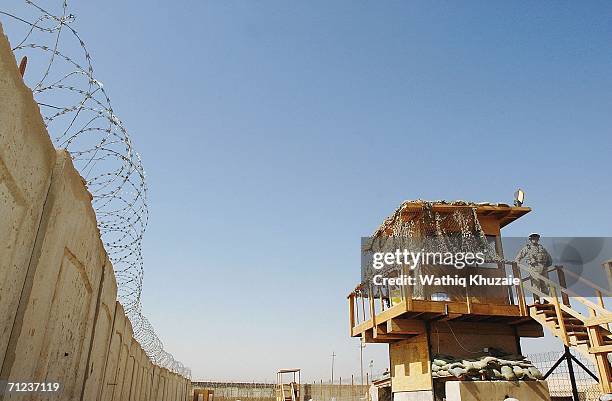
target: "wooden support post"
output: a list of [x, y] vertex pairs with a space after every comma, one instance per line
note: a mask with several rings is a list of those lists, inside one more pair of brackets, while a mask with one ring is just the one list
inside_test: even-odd
[[[607, 394], [612, 393], [612, 371], [606, 353], [596, 353], [595, 356], [596, 363], [599, 375], [599, 382], [602, 393]], [[598, 324], [593, 326], [588, 326], [588, 330], [590, 345], [591, 347], [596, 348], [602, 346], [604, 343], [601, 332], [602, 328]], [[589, 314], [593, 317], [596, 315], [594, 309], [589, 309]]]
[[[606, 309], [605, 306], [604, 299], [601, 291], [599, 290], [595, 290], [597, 296], [598, 304], [602, 309]], [[610, 329], [609, 325], [607, 322], [604, 327], [609, 331]]]
[[567, 289], [565, 274], [562, 266], [555, 266], [561, 291], [561, 296], [563, 304], [570, 307], [570, 303], [568, 295], [563, 291]]
[[376, 316], [375, 307], [374, 294], [372, 285], [371, 284], [368, 288], [369, 292], [369, 297], [370, 309], [371, 319], [373, 327], [374, 328], [376, 328]]
[[[413, 308], [412, 291], [409, 291], [409, 287], [406, 283], [402, 286], [403, 290], [403, 299], [406, 311], [412, 311]], [[402, 275], [404, 275], [404, 277], [408, 277], [410, 272], [410, 269], [405, 265], [403, 265], [401, 269]]]
[[556, 289], [553, 285], [551, 288], [550, 286], [550, 291], [554, 306], [561, 334], [560, 338], [565, 346], [570, 346], [569, 339], [565, 325], [565, 322], [563, 316], [563, 312], [559, 304], [559, 301], [556, 293]]
[[354, 306], [356, 313], [356, 324], [357, 324], [361, 323], [359, 311], [359, 304], [357, 298], [358, 294], [356, 291], [354, 294]]
[[[404, 285], [399, 285], [400, 293], [400, 302], [405, 301], [406, 299], [406, 286]], [[406, 266], [402, 266], [400, 270], [400, 276], [403, 280], [405, 278], [404, 273], [405, 269], [403, 268]]]
[[472, 306], [471, 299], [469, 293], [469, 286], [466, 286], [466, 301], [467, 313], [470, 314], [472, 313]]
[[361, 297], [361, 303], [362, 307], [364, 323], [367, 319], [366, 316], [366, 312], [364, 296], [363, 290], [364, 289], [360, 290], [360, 295], [361, 293], [360, 299]]
[[349, 296], [348, 300], [349, 306], [349, 325], [350, 325], [349, 330], [349, 334], [352, 338], [353, 332], [353, 327], [355, 327], [355, 311], [354, 306], [355, 302], [355, 295], [356, 294], [352, 293]]
[[519, 309], [521, 316], [528, 316], [528, 313], [526, 305], [525, 296], [522, 278], [520, 271], [516, 262], [512, 262], [512, 267], [513, 277], [520, 278], [519, 283], [516, 287], [517, 298]]
[[608, 280], [608, 287], [606, 288], [612, 288], [612, 259], [607, 261], [602, 264], [602, 267], [606, 276]]

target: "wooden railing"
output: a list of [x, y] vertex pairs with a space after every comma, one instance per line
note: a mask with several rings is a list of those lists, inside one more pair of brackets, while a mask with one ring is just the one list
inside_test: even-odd
[[[563, 311], [576, 318], [581, 320], [587, 325], [598, 325], [612, 323], [612, 312], [608, 311], [605, 306], [605, 297], [612, 297], [612, 292], [600, 286], [562, 266], [554, 266], [549, 268], [546, 275], [539, 274], [526, 267], [521, 265], [517, 265], [521, 272], [525, 272], [528, 277], [521, 279], [521, 286], [524, 293], [526, 289], [533, 296], [539, 297], [551, 302], [555, 305], [555, 309], [561, 316]], [[597, 304], [586, 297], [578, 294], [574, 291], [567, 287], [567, 276], [571, 277], [578, 282], [589, 288], [592, 292], [592, 298], [597, 299]], [[550, 292], [547, 294], [527, 283], [531, 278], [539, 280], [548, 286]], [[577, 306], [589, 312], [588, 316], [576, 310]], [[550, 273], [554, 273], [555, 281], [550, 277]], [[571, 302], [576, 304], [572, 307]], [[524, 297], [529, 294], [524, 294]]]
[[[365, 284], [361, 283], [348, 295], [349, 307], [349, 318], [351, 331], [354, 328], [364, 324], [376, 326], [376, 317], [387, 310], [401, 307], [408, 310], [410, 297], [408, 293], [408, 289], [406, 285], [390, 287], [376, 287], [371, 284]], [[407, 271], [402, 271], [403, 275]]]

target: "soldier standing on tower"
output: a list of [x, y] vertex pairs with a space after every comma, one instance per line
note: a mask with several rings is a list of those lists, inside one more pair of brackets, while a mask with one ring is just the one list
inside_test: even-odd
[[[547, 283], [538, 276], [542, 276], [548, 278], [548, 269], [552, 264], [552, 260], [551, 256], [545, 248], [539, 243], [540, 237], [539, 233], [533, 233], [529, 235], [529, 241], [519, 252], [515, 257], [515, 261], [518, 265], [524, 261], [531, 270], [538, 275], [530, 274], [530, 282], [532, 287], [549, 296], [549, 289]], [[533, 293], [534, 302], [540, 302], [540, 295]]]

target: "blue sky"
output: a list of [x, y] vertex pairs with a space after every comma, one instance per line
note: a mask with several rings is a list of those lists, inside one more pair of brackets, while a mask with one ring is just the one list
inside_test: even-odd
[[[78, 30], [89, 46], [96, 73], [113, 99], [114, 108], [131, 133], [148, 172], [150, 221], [145, 240], [144, 308], [170, 352], [193, 369], [194, 378], [259, 380], [272, 378], [276, 368], [301, 366], [307, 379], [328, 378], [332, 350], [337, 354], [337, 378], [359, 373], [358, 341], [348, 337], [346, 296], [359, 279], [359, 238], [370, 233], [405, 199], [460, 199], [510, 202], [518, 186], [526, 190], [526, 204], [535, 210], [506, 229], [504, 235], [522, 235], [535, 230], [551, 236], [610, 236], [610, 161], [612, 114], [612, 3], [471, 1], [463, 2], [415, 1], [309, 1], [105, 1], [103, 7], [94, 2], [71, 2]], [[386, 367], [386, 346], [367, 346], [365, 360], [375, 359], [374, 371]], [[524, 343], [526, 353], [556, 347], [553, 340]]]

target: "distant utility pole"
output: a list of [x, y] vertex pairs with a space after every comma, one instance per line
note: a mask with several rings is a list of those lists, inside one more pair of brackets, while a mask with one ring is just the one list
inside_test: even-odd
[[331, 357], [332, 357], [331, 372], [331, 383], [333, 386], [334, 380], [334, 364], [336, 355], [333, 351]]
[[361, 379], [361, 384], [363, 387], [364, 383], [364, 376], [363, 357], [363, 349], [364, 349], [366, 345], [361, 338], [360, 342], [359, 347], [360, 345], [360, 359]]

